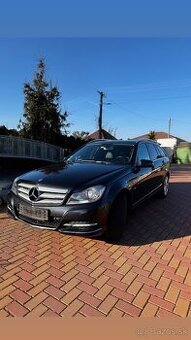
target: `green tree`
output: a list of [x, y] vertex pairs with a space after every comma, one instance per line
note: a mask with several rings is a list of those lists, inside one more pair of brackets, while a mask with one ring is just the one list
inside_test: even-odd
[[85, 139], [89, 134], [89, 132], [85, 131], [74, 131], [72, 135], [76, 138]]
[[13, 136], [18, 136], [19, 134], [17, 130], [15, 129], [8, 129], [5, 125], [1, 125], [0, 128], [0, 135]]
[[37, 66], [37, 70], [34, 76], [32, 83], [28, 83], [28, 82], [24, 84], [24, 107], [23, 122], [21, 119], [18, 127], [20, 130], [20, 135], [25, 137], [55, 144], [57, 143], [62, 133], [66, 134], [69, 125], [67, 122], [68, 114], [66, 110], [64, 113], [61, 112], [60, 101], [61, 96], [59, 91], [56, 86], [52, 86], [51, 82], [48, 82], [45, 77], [45, 73], [46, 65], [44, 59], [40, 59]]
[[156, 139], [156, 135], [155, 131], [153, 131], [151, 130], [148, 135], [148, 138], [152, 140], [155, 140]]
[[0, 128], [0, 135], [8, 135], [8, 130], [5, 125], [1, 125]]

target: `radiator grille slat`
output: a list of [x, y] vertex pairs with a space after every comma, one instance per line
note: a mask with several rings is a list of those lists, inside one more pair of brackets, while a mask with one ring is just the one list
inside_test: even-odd
[[[47, 205], [61, 205], [63, 202], [65, 198], [68, 191], [67, 189], [63, 189], [52, 187], [44, 186], [39, 184], [39, 185], [28, 183], [23, 182], [19, 182], [17, 187], [18, 195], [19, 196], [29, 202], [31, 202], [36, 205], [40, 204]], [[37, 188], [38, 190], [39, 195], [37, 200], [36, 201], [32, 201], [29, 197], [29, 193], [32, 188]]]

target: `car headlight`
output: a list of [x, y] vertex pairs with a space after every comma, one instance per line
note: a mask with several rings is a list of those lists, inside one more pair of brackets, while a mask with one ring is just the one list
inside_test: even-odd
[[11, 189], [11, 191], [15, 194], [17, 194], [17, 183], [16, 178], [13, 182]]
[[78, 204], [95, 202], [101, 198], [105, 190], [105, 186], [101, 185], [97, 185], [88, 188], [82, 191], [76, 192], [71, 195], [67, 203], [68, 204]]

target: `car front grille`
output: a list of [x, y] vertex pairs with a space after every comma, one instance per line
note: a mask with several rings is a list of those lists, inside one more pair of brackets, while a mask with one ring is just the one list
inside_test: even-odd
[[[61, 205], [63, 202], [65, 198], [68, 191], [67, 189], [63, 189], [52, 187], [36, 184], [22, 182], [18, 182], [17, 190], [18, 196], [29, 202], [31, 202], [36, 205], [42, 205], [40, 204], [47, 205]], [[35, 200], [31, 200], [29, 196], [30, 196], [30, 192], [32, 188], [37, 188], [38, 190], [38, 198]]]

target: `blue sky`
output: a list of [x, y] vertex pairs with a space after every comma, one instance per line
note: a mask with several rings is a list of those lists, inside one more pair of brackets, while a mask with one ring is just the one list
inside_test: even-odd
[[145, 133], [151, 130], [168, 131], [168, 118], [172, 117], [172, 126], [171, 133], [191, 141], [191, 38], [87, 38], [28, 38], [22, 39], [0, 38], [0, 124], [4, 124], [11, 128], [16, 126], [23, 113], [23, 82], [32, 80], [38, 59], [43, 56], [47, 63], [47, 78], [59, 87], [62, 95], [62, 107], [70, 112], [69, 120], [72, 124], [70, 130], [81, 130], [92, 131], [96, 129], [96, 119], [99, 109], [98, 103], [99, 99], [97, 90], [103, 90], [107, 96], [105, 101], [112, 104], [104, 106], [104, 124], [106, 128], [116, 129], [117, 138], [130, 138]]
[[190, 0], [106, 0], [35, 0], [31, 1], [21, 0], [1, 0], [0, 9], [0, 37], [53, 37], [91, 37], [120, 37], [124, 36], [133, 37], [143, 37], [147, 36], [152, 37], [171, 36], [191, 36], [191, 23], [190, 16], [191, 4]]

